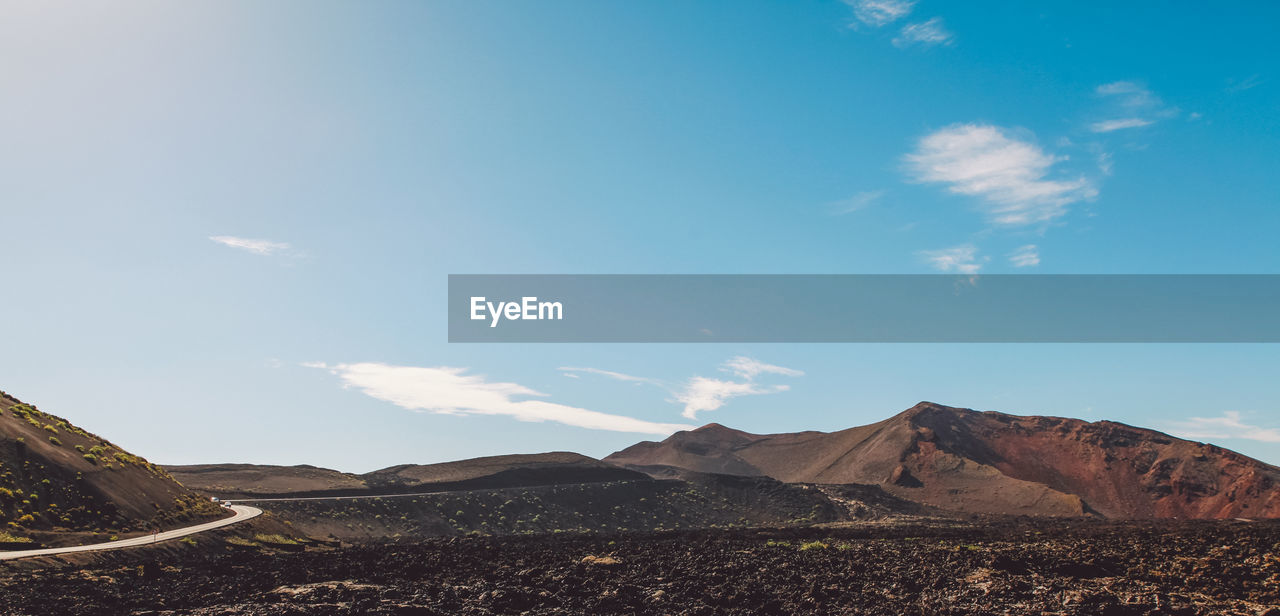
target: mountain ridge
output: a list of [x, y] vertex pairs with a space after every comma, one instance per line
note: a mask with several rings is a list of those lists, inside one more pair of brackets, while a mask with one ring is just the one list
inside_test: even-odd
[[1074, 516], [1097, 515], [1112, 518], [1199, 518], [1280, 517], [1280, 468], [1216, 446], [1180, 439], [1157, 431], [1110, 421], [1088, 422], [1072, 418], [1016, 415], [922, 402], [879, 422], [832, 432], [803, 432], [757, 435], [715, 424], [675, 434], [660, 442], [642, 442], [605, 457], [604, 461], [635, 468], [666, 466], [704, 472], [765, 476], [791, 483], [877, 484], [893, 495], [927, 505], [963, 512]]

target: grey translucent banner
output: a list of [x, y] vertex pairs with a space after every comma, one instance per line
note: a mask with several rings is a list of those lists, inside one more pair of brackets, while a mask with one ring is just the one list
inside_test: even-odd
[[1280, 343], [1280, 275], [498, 275], [449, 275], [449, 342], [664, 343], [843, 342], [1121, 342], [1125, 343], [1178, 342]]

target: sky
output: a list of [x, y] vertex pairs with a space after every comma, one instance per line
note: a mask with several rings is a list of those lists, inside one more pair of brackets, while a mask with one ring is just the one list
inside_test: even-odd
[[1273, 33], [1280, 6], [1264, 3], [911, 2], [900, 0], [641, 2], [36, 2], [0, 0], [0, 345], [0, 388], [158, 463], [309, 463], [353, 472], [495, 454], [567, 450], [597, 456], [711, 421], [757, 433], [841, 429], [884, 419], [923, 400], [968, 408], [1119, 421], [1213, 443], [1280, 465], [1280, 348], [1266, 344], [476, 344], [447, 344], [445, 288], [448, 274], [1280, 273], [1280, 45]]

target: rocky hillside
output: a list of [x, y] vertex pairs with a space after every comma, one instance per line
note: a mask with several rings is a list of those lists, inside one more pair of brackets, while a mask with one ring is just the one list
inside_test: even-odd
[[945, 509], [966, 512], [1069, 516], [1098, 515], [1115, 518], [1251, 518], [1280, 517], [1280, 468], [1216, 447], [1117, 423], [973, 411], [924, 402], [882, 422], [831, 433], [811, 432], [768, 435], [750, 434], [715, 424], [674, 435], [661, 442], [643, 442], [607, 457], [605, 461], [635, 468], [666, 466], [700, 471], [767, 476], [787, 482], [878, 484], [894, 496]]
[[115, 530], [122, 531], [168, 527], [224, 515], [224, 510], [179, 484], [161, 468], [121, 448], [62, 419], [0, 392], [0, 522], [8, 532], [60, 530], [93, 531]]

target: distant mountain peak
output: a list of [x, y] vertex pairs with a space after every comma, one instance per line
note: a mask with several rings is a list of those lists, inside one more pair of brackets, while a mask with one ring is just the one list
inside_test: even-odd
[[702, 472], [768, 476], [785, 482], [877, 484], [899, 497], [942, 508], [971, 512], [1046, 515], [1101, 515], [1120, 518], [1180, 517], [1185, 518], [1280, 517], [1280, 469], [1234, 452], [1111, 421], [1090, 422], [1077, 419], [984, 412], [923, 401], [883, 421], [830, 433], [814, 432], [756, 435], [712, 423], [692, 431], [676, 433], [663, 441], [641, 443], [608, 456], [604, 461], [637, 469], [664, 466]]

